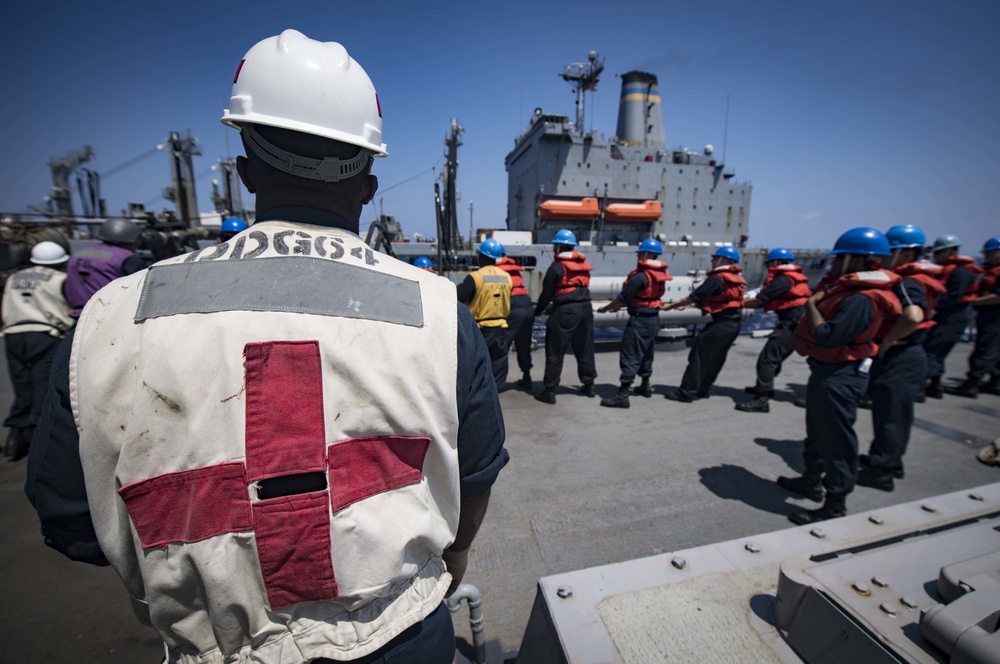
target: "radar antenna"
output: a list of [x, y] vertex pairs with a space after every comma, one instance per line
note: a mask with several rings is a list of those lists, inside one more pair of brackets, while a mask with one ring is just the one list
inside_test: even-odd
[[598, 60], [598, 53], [592, 50], [588, 54], [588, 63], [574, 63], [567, 65], [561, 75], [564, 79], [572, 85], [577, 96], [576, 105], [576, 130], [582, 134], [584, 130], [584, 95], [585, 91], [596, 92], [599, 77], [604, 68], [604, 63], [603, 59]]

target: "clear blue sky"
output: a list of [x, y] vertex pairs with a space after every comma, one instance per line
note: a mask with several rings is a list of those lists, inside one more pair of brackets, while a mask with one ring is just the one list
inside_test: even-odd
[[[0, 181], [0, 212], [16, 212], [41, 203], [51, 185], [48, 160], [90, 144], [98, 155], [87, 167], [106, 172], [152, 149], [171, 131], [193, 131], [204, 153], [195, 159], [200, 209], [210, 211], [211, 164], [240, 148], [237, 134], [219, 123], [236, 65], [252, 43], [291, 27], [324, 41], [340, 41], [371, 75], [381, 99], [389, 158], [375, 162], [382, 190], [363, 214], [362, 226], [377, 217], [379, 206], [402, 222], [405, 232], [434, 235], [433, 184], [442, 164], [443, 140], [453, 116], [466, 128], [459, 152], [460, 230], [467, 233], [471, 201], [476, 227], [504, 227], [507, 181], [503, 161], [534, 107], [572, 116], [575, 97], [557, 73], [593, 48], [605, 59], [606, 69], [588, 110], [587, 124], [609, 135], [615, 132], [620, 74], [636, 68], [658, 75], [668, 144], [698, 149], [711, 142], [721, 157], [727, 94], [731, 105], [725, 158], [740, 179], [752, 180], [751, 246], [828, 247], [848, 226], [917, 223], [932, 237], [948, 231], [962, 235], [967, 253], [976, 253], [987, 236], [1000, 233], [994, 166], [1000, 146], [997, 111], [1000, 106], [1000, 4], [990, 1], [701, 2], [686, 0], [467, 3], [439, 2], [176, 2], [131, 2], [17, 4], [2, 11], [4, 101], [0, 139], [6, 161]], [[106, 178], [102, 190], [112, 212], [134, 199], [158, 210], [171, 206], [159, 196], [170, 180], [167, 157], [159, 152]]]

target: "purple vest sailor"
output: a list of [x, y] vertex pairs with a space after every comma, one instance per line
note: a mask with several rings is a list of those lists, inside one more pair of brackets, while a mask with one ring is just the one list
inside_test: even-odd
[[122, 270], [124, 262], [135, 254], [125, 249], [114, 245], [99, 244], [76, 251], [69, 260], [67, 267], [67, 279], [65, 283], [65, 295], [71, 308], [70, 315], [77, 319], [87, 302], [97, 291], [115, 279], [125, 276]]

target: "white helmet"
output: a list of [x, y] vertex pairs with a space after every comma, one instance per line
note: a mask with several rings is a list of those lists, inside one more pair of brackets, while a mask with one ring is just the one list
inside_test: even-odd
[[61, 264], [68, 261], [68, 256], [63, 247], [56, 243], [51, 241], [43, 241], [36, 244], [31, 251], [31, 262], [38, 265], [54, 265]]
[[387, 156], [386, 146], [382, 141], [382, 120], [380, 106], [374, 86], [364, 70], [339, 43], [314, 41], [297, 31], [288, 29], [277, 36], [261, 40], [247, 52], [237, 69], [232, 88], [230, 107], [224, 111], [223, 123], [238, 129], [245, 123], [261, 124], [315, 135], [362, 147], [378, 156]]

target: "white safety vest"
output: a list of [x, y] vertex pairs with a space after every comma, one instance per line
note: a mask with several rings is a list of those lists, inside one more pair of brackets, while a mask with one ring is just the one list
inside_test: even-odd
[[[456, 295], [453, 283], [371, 250], [353, 233], [325, 227], [276, 221], [259, 223], [225, 243], [165, 261], [109, 284], [88, 303], [79, 320], [70, 367], [71, 401], [78, 428], [89, 503], [101, 548], [128, 588], [140, 619], [152, 623], [164, 640], [169, 662], [303, 662], [314, 658], [355, 659], [377, 650], [438, 607], [450, 581], [440, 555], [454, 540], [459, 518], [456, 381]], [[282, 495], [280, 484], [292, 475], [300, 485], [292, 495]]]
[[7, 279], [2, 300], [2, 314], [4, 335], [25, 332], [43, 332], [63, 338], [76, 321], [69, 315], [69, 306], [63, 294], [62, 287], [66, 279], [65, 272], [42, 266], [35, 266], [14, 273]]

